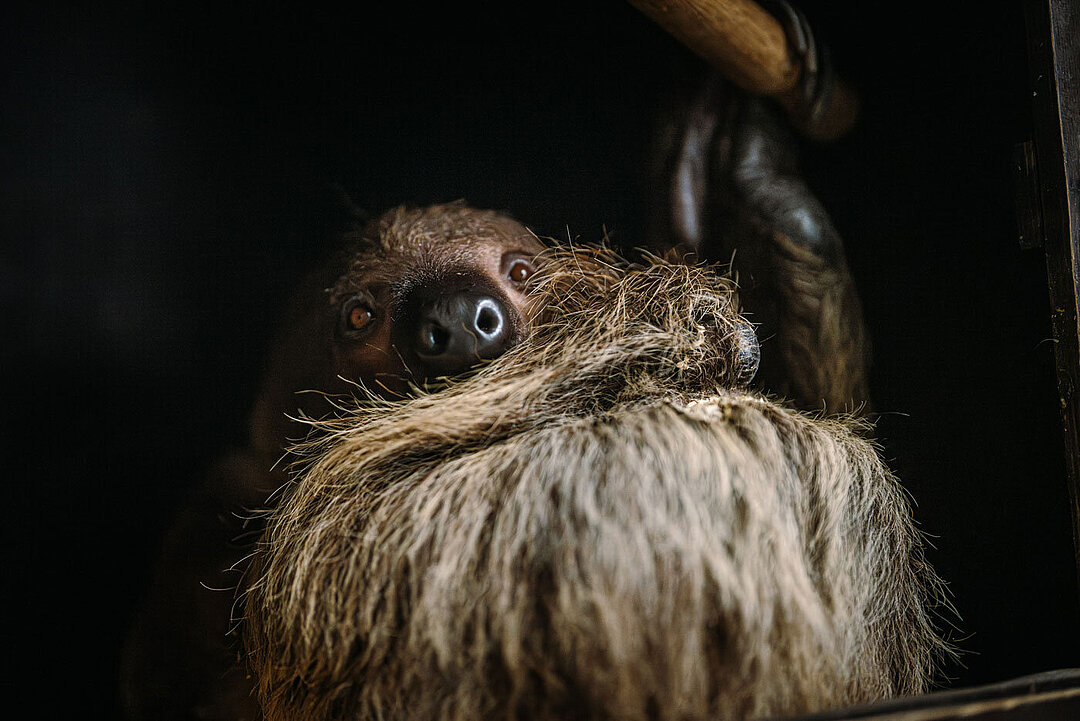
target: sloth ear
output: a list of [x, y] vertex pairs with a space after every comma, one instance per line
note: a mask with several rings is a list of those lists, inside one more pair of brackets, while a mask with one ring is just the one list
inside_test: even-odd
[[370, 214], [355, 204], [351, 196], [345, 187], [339, 183], [330, 183], [327, 188], [328, 212], [330, 216], [338, 219], [345, 232], [358, 231], [368, 224], [371, 219]]
[[341, 244], [344, 258], [376, 249], [380, 232], [373, 225], [374, 219], [372, 214], [356, 204], [347, 189], [339, 183], [327, 183], [323, 187], [317, 203], [319, 214], [317, 222], [326, 236]]

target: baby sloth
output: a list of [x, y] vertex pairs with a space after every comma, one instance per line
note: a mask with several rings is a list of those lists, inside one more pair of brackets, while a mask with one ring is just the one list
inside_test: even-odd
[[578, 249], [542, 253], [527, 298], [533, 333], [469, 378], [398, 405], [372, 397], [344, 417], [321, 424], [325, 435], [309, 444], [307, 464], [284, 490], [247, 574], [244, 640], [262, 712], [267, 719], [744, 719], [806, 712], [925, 690], [946, 647], [931, 621], [941, 588], [925, 557], [903, 492], [855, 421], [812, 416], [784, 407], [745, 387], [758, 363], [754, 329], [739, 315], [733, 284], [705, 269], [653, 259], [634, 266], [605, 251]]
[[326, 396], [353, 395], [359, 385], [386, 398], [404, 398], [413, 387], [421, 387], [464, 372], [521, 341], [528, 329], [529, 319], [524, 304], [523, 286], [534, 271], [533, 257], [544, 245], [520, 223], [497, 212], [474, 209], [460, 202], [415, 209], [400, 207], [343, 236], [340, 252], [326, 266], [304, 282], [285, 322], [254, 410], [252, 436], [254, 447], [275, 461], [289, 442], [310, 430], [292, 419], [300, 414], [319, 419], [335, 409]]
[[251, 416], [248, 446], [221, 461], [189, 498], [167, 536], [152, 585], [127, 640], [121, 684], [126, 713], [133, 719], [243, 719], [257, 716], [250, 684], [245, 677], [230, 630], [230, 617], [242, 559], [261, 530], [261, 521], [250, 510], [267, 506], [271, 493], [288, 479], [279, 461], [286, 448], [311, 430], [301, 417], [319, 418], [338, 412], [336, 397], [369, 391], [387, 398], [403, 398], [415, 388], [437, 386], [441, 378], [460, 374], [516, 345], [525, 337], [530, 321], [523, 286], [534, 272], [534, 257], [543, 245], [523, 225], [504, 215], [453, 203], [418, 209], [398, 208], [343, 236], [340, 251], [302, 284], [285, 320]]

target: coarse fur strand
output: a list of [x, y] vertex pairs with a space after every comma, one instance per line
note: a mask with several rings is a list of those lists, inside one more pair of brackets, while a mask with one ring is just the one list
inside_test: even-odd
[[864, 422], [799, 413], [744, 388], [757, 364], [753, 328], [738, 314], [734, 285], [710, 270], [651, 258], [633, 266], [602, 249], [549, 250], [530, 292], [539, 319], [529, 339], [472, 375], [436, 393], [394, 403], [367, 397], [344, 419], [326, 422], [280, 499], [247, 576], [244, 643], [266, 719], [743, 719], [805, 712], [927, 690], [948, 647], [937, 629], [935, 608], [944, 603], [942, 584], [927, 564], [906, 497], [865, 435]]

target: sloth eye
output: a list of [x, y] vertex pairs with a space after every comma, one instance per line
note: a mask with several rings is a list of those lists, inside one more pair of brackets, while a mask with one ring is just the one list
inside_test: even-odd
[[375, 314], [366, 298], [357, 296], [349, 299], [342, 307], [341, 324], [341, 330], [344, 334], [351, 335], [365, 330], [375, 318]]
[[362, 330], [373, 318], [373, 313], [369, 310], [361, 306], [355, 306], [350, 310], [348, 323], [350, 330]]
[[507, 276], [513, 283], [518, 284], [524, 283], [534, 272], [533, 266], [527, 261], [519, 259], [513, 262], [508, 271]]

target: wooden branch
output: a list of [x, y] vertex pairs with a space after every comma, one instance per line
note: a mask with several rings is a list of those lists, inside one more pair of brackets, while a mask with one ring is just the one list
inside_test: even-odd
[[829, 140], [842, 136], [851, 128], [857, 115], [858, 104], [856, 94], [840, 81], [836, 83], [822, 112], [815, 118], [805, 118], [805, 102], [799, 82], [803, 71], [801, 60], [792, 54], [784, 29], [775, 18], [751, 0], [629, 0], [629, 2], [657, 23], [692, 51], [722, 72], [731, 82], [749, 92], [774, 98], [784, 107], [792, 121], [805, 135], [820, 140]]
[[799, 64], [790, 57], [783, 29], [773, 17], [750, 0], [629, 0], [632, 4], [656, 22], [691, 50], [724, 73], [732, 82], [751, 92], [764, 95], [777, 95], [790, 90], [797, 84], [801, 70]]

